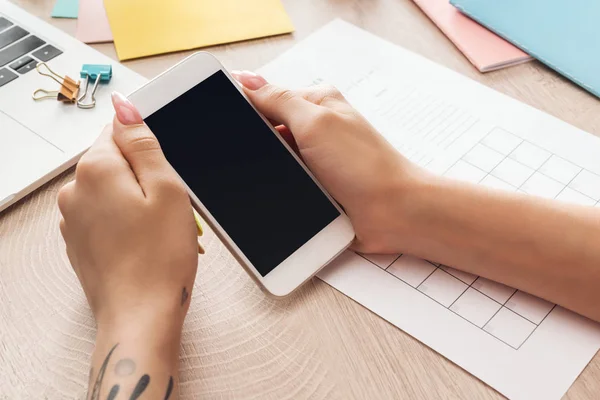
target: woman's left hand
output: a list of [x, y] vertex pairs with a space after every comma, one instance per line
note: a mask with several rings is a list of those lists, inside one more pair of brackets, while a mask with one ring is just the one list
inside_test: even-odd
[[81, 282], [98, 323], [127, 320], [132, 314], [136, 315], [166, 311], [172, 320], [177, 315], [177, 323], [181, 324], [195, 277], [198, 259], [197, 248], [197, 231], [189, 198], [183, 183], [165, 158], [156, 137], [143, 122], [137, 110], [123, 96], [115, 95], [114, 100], [117, 116], [87, 153], [83, 156], [76, 169], [76, 180], [64, 186], [59, 195], [59, 206], [63, 217], [61, 227], [70, 261]]
[[149, 398], [176, 398], [178, 354], [183, 321], [189, 307], [198, 261], [197, 230], [189, 197], [181, 180], [165, 158], [156, 138], [145, 124], [136, 108], [121, 95], [112, 94], [116, 117], [77, 165], [75, 180], [61, 189], [58, 201], [63, 218], [60, 227], [67, 246], [68, 257], [81, 283], [98, 325], [98, 330], [90, 380], [90, 398], [104, 398], [115, 391], [127, 395], [144, 392]]

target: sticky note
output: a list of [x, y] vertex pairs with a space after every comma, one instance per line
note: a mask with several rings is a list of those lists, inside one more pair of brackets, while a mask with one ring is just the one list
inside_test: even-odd
[[226, 43], [292, 32], [294, 28], [280, 0], [179, 0], [175, 1], [155, 0], [105, 0], [104, 2], [119, 59], [123, 60]]
[[78, 20], [77, 25], [76, 38], [86, 43], [93, 43], [112, 42], [113, 39], [105, 9], [103, 0], [80, 0]]
[[79, 4], [79, 0], [57, 0], [53, 9], [51, 16], [54, 18], [72, 18], [74, 19], [78, 17]]

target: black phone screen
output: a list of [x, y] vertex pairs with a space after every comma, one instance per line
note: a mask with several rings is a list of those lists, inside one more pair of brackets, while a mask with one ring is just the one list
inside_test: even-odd
[[214, 74], [145, 119], [146, 123], [158, 138], [167, 159], [195, 194], [263, 277], [339, 216], [339, 212], [221, 70]]

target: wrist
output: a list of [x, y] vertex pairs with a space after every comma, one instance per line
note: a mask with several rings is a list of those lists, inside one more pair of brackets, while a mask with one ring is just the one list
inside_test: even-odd
[[[133, 393], [144, 379], [152, 384], [144, 391], [144, 395], [154, 398], [164, 395], [166, 388], [173, 385], [173, 379], [177, 381], [181, 335], [181, 331], [172, 329], [172, 325], [167, 326], [160, 324], [159, 320], [153, 321], [139, 318], [129, 322], [110, 325], [103, 324], [98, 326], [94, 352], [92, 358], [92, 367], [95, 375], [95, 380], [90, 382], [90, 392], [97, 384], [100, 390], [106, 392], [115, 386], [120, 386], [120, 391], [126, 394]], [[129, 372], [123, 371], [119, 372], [119, 368], [126, 368]], [[113, 384], [118, 380], [118, 385]]]
[[165, 343], [175, 342], [179, 343], [185, 315], [185, 310], [179, 305], [153, 304], [147, 303], [142, 306], [134, 307], [122, 307], [118, 312], [99, 312], [96, 316], [98, 336], [103, 336], [127, 339], [133, 339], [151, 336], [153, 340]]
[[393, 187], [393, 191], [392, 195], [388, 197], [388, 202], [387, 209], [394, 218], [388, 218], [385, 227], [387, 233], [389, 237], [393, 238], [396, 247], [395, 252], [403, 252], [407, 250], [406, 246], [409, 238], [414, 237], [418, 229], [423, 223], [423, 211], [427, 209], [428, 200], [435, 190], [434, 187], [439, 184], [438, 177], [416, 165], [411, 165], [411, 168], [405, 171], [402, 175], [401, 179], [396, 179]]
[[406, 242], [414, 233], [414, 229], [418, 225], [421, 213], [422, 203], [431, 190], [431, 186], [436, 184], [436, 177], [427, 171], [403, 159], [397, 168], [385, 174], [378, 187], [367, 202], [367, 206], [359, 216], [351, 217], [356, 224], [358, 243], [357, 250], [367, 253], [401, 253], [407, 251]]
[[105, 354], [108, 348], [118, 344], [121, 349], [125, 348], [136, 349], [147, 357], [159, 360], [166, 366], [177, 366], [181, 340], [181, 328], [177, 328], [172, 325], [162, 324], [156, 322], [150, 323], [140, 320], [135, 320], [130, 323], [115, 325], [98, 325], [98, 329], [96, 337], [96, 350], [100, 350], [100, 354]]
[[399, 217], [395, 221], [391, 221], [393, 224], [390, 229], [403, 237], [414, 236], [426, 222], [429, 215], [431, 215], [432, 199], [436, 194], [442, 182], [441, 178], [423, 169], [417, 167], [418, 171], [416, 171], [407, 179], [401, 184], [397, 185], [393, 205], [395, 212]]
[[435, 257], [442, 243], [450, 237], [455, 237], [460, 228], [460, 224], [456, 219], [456, 206], [455, 201], [458, 197], [463, 184], [429, 172], [421, 169], [420, 172], [414, 175], [414, 179], [407, 180], [404, 185], [398, 186], [394, 211], [397, 216], [388, 226], [388, 230], [396, 239], [397, 247], [395, 253], [408, 253], [419, 257], [431, 259], [433, 257], [432, 261], [438, 261]]

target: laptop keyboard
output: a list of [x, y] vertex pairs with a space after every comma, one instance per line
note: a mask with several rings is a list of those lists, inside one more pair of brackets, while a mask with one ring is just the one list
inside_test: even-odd
[[34, 35], [0, 15], [0, 87], [4, 86], [35, 68], [38, 62], [45, 62], [50, 60], [61, 54], [62, 51]]

